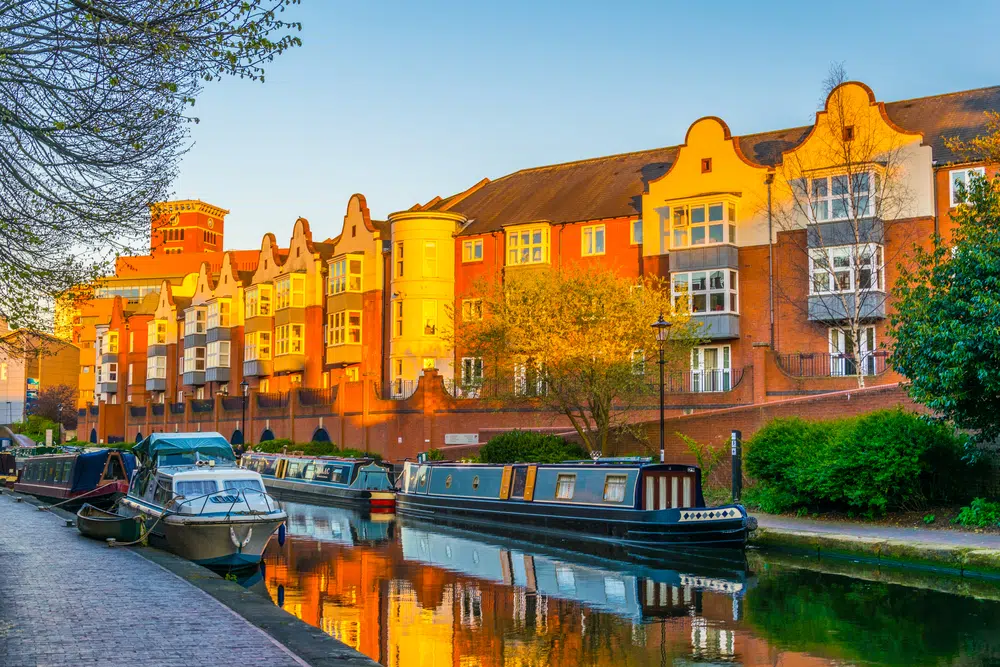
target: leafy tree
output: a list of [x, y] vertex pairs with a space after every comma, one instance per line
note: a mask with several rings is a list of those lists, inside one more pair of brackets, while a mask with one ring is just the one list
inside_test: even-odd
[[914, 269], [903, 268], [894, 291], [896, 302], [891, 324], [894, 341], [891, 360], [894, 367], [909, 379], [908, 392], [912, 398], [951, 420], [959, 427], [995, 437], [1000, 426], [1000, 332], [1000, 193], [995, 182], [976, 176], [967, 194], [967, 203], [954, 210], [951, 218], [957, 224], [950, 247], [937, 237], [931, 251], [915, 250]]
[[647, 277], [638, 282], [607, 271], [539, 269], [508, 273], [504, 282], [483, 282], [475, 290], [482, 298], [484, 317], [459, 321], [452, 334], [460, 357], [483, 358], [482, 376], [462, 377], [463, 384], [481, 385], [482, 394], [506, 400], [535, 400], [567, 417], [589, 450], [607, 451], [610, 435], [616, 429], [629, 427], [629, 410], [652, 392], [653, 362], [658, 348], [652, 324], [661, 313], [672, 323], [666, 354], [673, 365], [684, 359], [697, 340], [686, 303], [674, 313], [667, 284], [659, 277]]
[[285, 7], [299, 0], [0, 0], [0, 316], [16, 328], [47, 329], [53, 300], [73, 286], [90, 282], [107, 272], [109, 262], [116, 254], [130, 251], [147, 238], [151, 203], [166, 199], [180, 159], [189, 146], [190, 109], [205, 82], [228, 76], [264, 81], [263, 65], [301, 40], [286, 33], [301, 27], [279, 19]]
[[65, 385], [56, 385], [41, 390], [35, 404], [31, 409], [30, 414], [44, 418], [61, 425], [64, 429], [73, 430], [77, 428], [77, 402], [78, 392], [75, 388]]

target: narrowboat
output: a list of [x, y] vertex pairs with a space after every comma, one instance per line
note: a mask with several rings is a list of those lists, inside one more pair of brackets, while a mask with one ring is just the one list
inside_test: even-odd
[[130, 453], [112, 449], [102, 449], [94, 451], [36, 456], [26, 459], [18, 480], [14, 485], [14, 491], [35, 496], [48, 503], [58, 503], [65, 508], [78, 508], [85, 502], [98, 507], [109, 507], [127, 492], [129, 478], [135, 468], [135, 456]]
[[16, 461], [14, 455], [8, 452], [0, 452], [0, 486], [12, 487], [17, 480], [17, 474]]
[[145, 522], [150, 544], [167, 550], [202, 565], [221, 568], [238, 568], [257, 565], [271, 536], [287, 518], [287, 514], [265, 490], [260, 474], [237, 466], [232, 448], [220, 433], [191, 433], [153, 434], [134, 447], [141, 466], [133, 476], [128, 495], [120, 501], [118, 512], [124, 516], [141, 516]]
[[241, 461], [242, 467], [257, 471], [262, 477], [267, 488], [283, 499], [310, 501], [321, 501], [356, 506], [376, 512], [392, 512], [395, 505], [395, 489], [387, 471], [373, 459], [360, 458], [316, 457], [246, 453]]
[[706, 508], [702, 492], [700, 469], [694, 466], [651, 463], [647, 459], [627, 458], [564, 462], [559, 464], [476, 464], [445, 462], [405, 462], [397, 502], [397, 513], [455, 525], [517, 525], [520, 529], [575, 539], [584, 538], [614, 542], [634, 549], [744, 549], [750, 532], [757, 524], [740, 504]]

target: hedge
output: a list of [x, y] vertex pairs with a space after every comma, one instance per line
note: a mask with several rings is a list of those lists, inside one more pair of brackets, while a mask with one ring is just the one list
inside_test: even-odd
[[979, 473], [978, 469], [965, 461], [967, 439], [946, 424], [896, 408], [838, 420], [810, 422], [797, 418], [772, 420], [746, 443], [746, 470], [756, 483], [746, 493], [746, 500], [766, 512], [783, 512], [796, 509], [857, 511], [871, 515], [893, 510], [923, 507], [929, 502], [963, 502]]
[[339, 448], [332, 442], [319, 442], [295, 443], [288, 439], [273, 439], [249, 446], [254, 452], [269, 453], [296, 452], [300, 451], [307, 456], [339, 456], [347, 458], [372, 458], [376, 460], [382, 460], [381, 455], [374, 453], [368, 453], [352, 448]]
[[588, 455], [580, 446], [570, 443], [561, 437], [529, 431], [514, 430], [495, 436], [479, 449], [479, 461], [485, 463], [514, 463], [523, 462], [546, 463], [556, 463], [566, 460], [590, 459]]

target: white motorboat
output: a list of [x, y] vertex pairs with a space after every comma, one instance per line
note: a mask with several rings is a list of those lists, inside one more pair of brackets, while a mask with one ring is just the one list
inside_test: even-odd
[[119, 513], [128, 516], [142, 515], [146, 523], [150, 543], [205, 566], [227, 568], [250, 566], [260, 562], [263, 551], [272, 535], [288, 517], [283, 509], [266, 491], [259, 473], [237, 467], [231, 446], [220, 433], [175, 433], [151, 435], [132, 449], [142, 465], [134, 474], [126, 497], [120, 501]]

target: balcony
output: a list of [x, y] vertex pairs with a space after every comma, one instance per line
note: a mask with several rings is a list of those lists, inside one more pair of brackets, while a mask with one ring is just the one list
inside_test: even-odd
[[875, 218], [867, 218], [856, 220], [848, 220], [808, 224], [807, 230], [807, 248], [817, 248], [850, 245], [855, 245], [859, 243], [885, 243], [884, 227], [881, 219]]
[[877, 376], [888, 370], [888, 352], [880, 350], [859, 355], [835, 353], [806, 353], [776, 354], [776, 360], [780, 369], [792, 377], [807, 378], [826, 378], [866, 376]]
[[166, 378], [147, 378], [145, 382], [145, 387], [147, 391], [167, 391], [167, 382]]
[[98, 393], [115, 394], [117, 393], [118, 385], [117, 381], [113, 382], [102, 382], [97, 385], [97, 389]]
[[304, 370], [306, 359], [305, 354], [284, 354], [275, 356], [273, 363], [273, 369], [275, 373], [286, 372], [300, 372]]
[[205, 335], [206, 344], [219, 341], [227, 341], [231, 340], [231, 331], [230, 327], [223, 327], [215, 327], [208, 329]]
[[208, 382], [228, 382], [230, 379], [230, 368], [227, 366], [223, 367], [210, 367], [205, 370], [205, 380]]
[[[715, 393], [731, 391], [739, 385], [744, 377], [745, 369], [741, 368], [730, 368], [728, 369], [714, 369], [679, 371], [672, 371], [665, 374], [664, 381], [664, 392], [669, 394], [688, 393]], [[650, 391], [657, 395], [659, 391], [659, 377], [654, 373], [645, 375], [647, 385]]]
[[738, 270], [739, 266], [738, 247], [730, 245], [718, 245], [706, 247], [698, 247], [670, 250], [670, 271], [685, 271], [719, 269], [729, 269]]
[[854, 318], [855, 308], [855, 299], [860, 295], [861, 305], [858, 311], [861, 321], [880, 319], [884, 319], [886, 315], [886, 296], [884, 292], [871, 290], [860, 293], [843, 293], [813, 294], [808, 297], [808, 320], [819, 322], [836, 322]]
[[206, 384], [206, 372], [203, 370], [196, 370], [192, 371], [187, 371], [182, 374], [182, 383], [186, 385], [195, 386], [200, 386]]
[[328, 346], [326, 349], [326, 364], [336, 366], [346, 366], [363, 362], [363, 348], [361, 344], [341, 344], [343, 345]]

